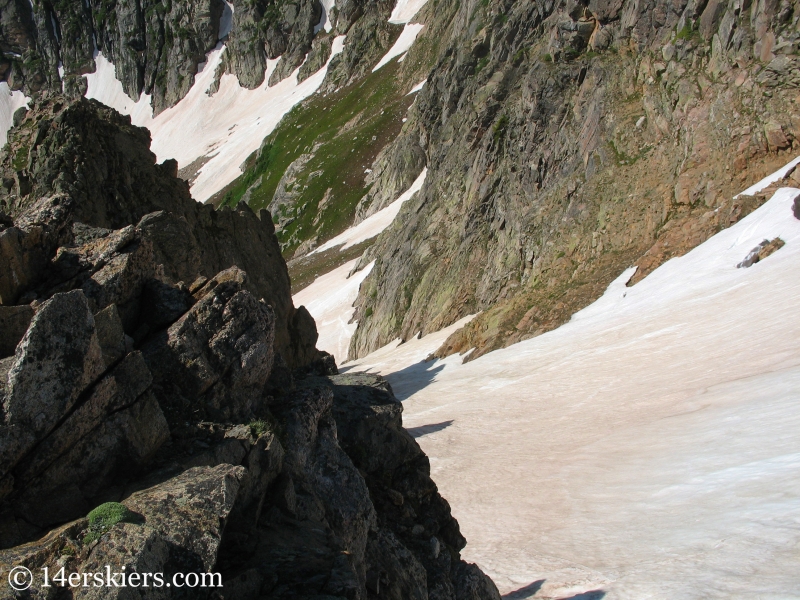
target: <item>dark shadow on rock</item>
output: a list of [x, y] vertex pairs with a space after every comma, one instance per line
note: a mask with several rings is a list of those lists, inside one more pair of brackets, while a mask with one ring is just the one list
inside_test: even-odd
[[592, 591], [585, 592], [566, 598], [561, 599], [563, 600], [602, 600], [606, 596], [606, 592], [602, 590], [594, 590]]
[[419, 391], [423, 389], [433, 382], [437, 374], [444, 369], [444, 365], [438, 361], [432, 362], [420, 361], [401, 370], [387, 375], [386, 378], [390, 383], [395, 395], [399, 400], [403, 401]]
[[521, 600], [531, 598], [540, 590], [545, 581], [544, 579], [533, 582], [525, 586], [502, 596], [503, 599], [508, 600]]
[[417, 438], [446, 429], [448, 427], [453, 424], [454, 420], [449, 420], [440, 423], [432, 424], [417, 427], [407, 428], [405, 429], [412, 437]]

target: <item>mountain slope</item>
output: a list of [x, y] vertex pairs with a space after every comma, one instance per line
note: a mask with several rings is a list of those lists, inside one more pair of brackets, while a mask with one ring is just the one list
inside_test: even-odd
[[800, 16], [792, 3], [652, 2], [489, 2], [440, 3], [428, 20], [447, 19], [441, 53], [398, 139], [383, 152], [384, 172], [373, 188], [395, 188], [400, 171], [406, 181], [416, 176], [423, 165], [397, 168], [411, 151], [421, 152], [429, 172], [424, 188], [398, 215], [399, 229], [380, 238], [359, 264], [376, 263], [357, 300], [358, 329], [351, 346], [351, 357], [361, 356], [393, 340], [437, 330], [472, 312], [484, 313], [443, 347], [441, 354], [477, 348], [472, 357], [555, 327], [598, 296], [609, 282], [634, 263], [647, 272], [674, 254], [680, 254], [738, 219], [764, 200], [730, 201], [734, 193], [789, 160], [799, 124], [795, 115], [798, 24]]

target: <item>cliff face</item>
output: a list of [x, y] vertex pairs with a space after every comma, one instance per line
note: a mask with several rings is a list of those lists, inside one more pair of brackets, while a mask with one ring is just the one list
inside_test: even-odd
[[[599, 296], [607, 284], [628, 266], [639, 264], [639, 278], [668, 258], [687, 250], [758, 206], [760, 199], [733, 199], [732, 194], [788, 161], [797, 144], [799, 122], [796, 110], [800, 6], [790, 1], [728, 1], [444, 2], [425, 8], [424, 19], [445, 43], [398, 139], [382, 152], [372, 170], [380, 175], [358, 213], [365, 216], [390, 200], [374, 190], [401, 188], [428, 165], [426, 184], [360, 262], [377, 261], [360, 292], [355, 318], [360, 322], [351, 346], [351, 356], [361, 356], [397, 338], [435, 331], [470, 313], [485, 312], [443, 346], [440, 355], [477, 348], [470, 358], [554, 327]], [[406, 60], [414, 62], [425, 49], [425, 31]]]
[[[270, 218], [258, 219], [249, 208], [217, 210], [193, 202], [173, 163], [155, 164], [146, 130], [130, 126], [129, 120], [94, 102], [52, 98], [38, 102], [12, 134], [4, 162], [0, 249], [0, 569], [24, 566], [39, 574], [42, 567], [84, 572], [156, 572], [170, 582], [174, 573], [221, 573], [222, 587], [194, 590], [196, 598], [386, 598], [499, 599], [494, 583], [458, 556], [466, 541], [431, 478], [428, 460], [401, 424], [402, 407], [386, 382], [375, 376], [339, 376], [333, 358], [315, 350], [315, 324], [306, 311], [293, 309], [286, 272]], [[128, 597], [126, 588], [79, 590], [78, 597]], [[148, 588], [147, 598], [183, 597], [179, 588]], [[51, 590], [35, 585], [29, 597], [48, 598]], [[0, 597], [13, 597], [4, 586]]]

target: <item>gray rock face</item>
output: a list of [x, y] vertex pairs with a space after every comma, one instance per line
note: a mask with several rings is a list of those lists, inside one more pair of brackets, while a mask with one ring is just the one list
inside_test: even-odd
[[187, 412], [206, 416], [214, 420], [246, 419], [261, 412], [262, 391], [269, 377], [273, 360], [274, 313], [267, 305], [257, 300], [236, 281], [228, 281], [217, 285], [163, 334], [157, 336], [144, 347], [144, 353], [151, 370], [166, 394], [185, 399]]
[[[152, 94], [155, 113], [175, 104], [189, 91], [199, 64], [217, 43], [220, 17], [224, 6], [222, 0], [197, 0], [190, 2], [164, 3], [160, 1], [136, 2], [109, 0], [95, 0], [85, 3], [25, 4], [12, 0], [5, 3], [1, 10], [0, 35], [9, 51], [20, 56], [20, 60], [4, 60], [0, 68], [13, 89], [24, 88], [28, 93], [47, 90], [59, 93], [62, 89], [71, 98], [78, 98], [85, 89], [85, 80], [80, 76], [94, 70], [93, 58], [94, 46], [115, 64], [117, 76], [129, 96], [137, 100], [141, 93]], [[63, 67], [63, 80], [59, 74], [58, 66]]]
[[[316, 359], [316, 329], [292, 306], [289, 277], [275, 235], [271, 217], [264, 211], [257, 217], [245, 204], [235, 211], [197, 204], [190, 197], [187, 184], [161, 165], [155, 165], [155, 157], [149, 150], [149, 133], [144, 129], [131, 126], [128, 119], [95, 102], [83, 100], [69, 106], [47, 100], [27, 114], [28, 123], [38, 123], [32, 133], [24, 128], [11, 135], [11, 149], [31, 144], [26, 179], [32, 182], [27, 188], [0, 188], [0, 209], [13, 216], [15, 225], [0, 232], [0, 254], [7, 257], [13, 269], [0, 271], [0, 303], [15, 303], [22, 294], [36, 288], [40, 298], [58, 282], [65, 289], [83, 288], [96, 311], [116, 303], [127, 332], [133, 337], [132, 325], [142, 308], [140, 302], [153, 300], [153, 284], [145, 291], [144, 284], [156, 275], [171, 285], [194, 282], [199, 276], [209, 278], [234, 265], [248, 271], [246, 289], [272, 306], [275, 313], [276, 348], [293, 368], [302, 366]], [[4, 157], [3, 173], [14, 175], [13, 150]], [[47, 215], [48, 230], [36, 227], [37, 214]], [[66, 246], [48, 267], [58, 246]], [[47, 274], [46, 290], [38, 283]], [[150, 323], [150, 332], [163, 324]], [[167, 318], [167, 312], [159, 309], [160, 318]], [[181, 315], [173, 311], [169, 321]], [[39, 235], [48, 242], [39, 244]]]
[[787, 4], [753, 3], [744, 11], [727, 2], [615, 1], [573, 2], [439, 2], [405, 62], [424, 60], [432, 45], [442, 40], [425, 87], [419, 92], [401, 134], [372, 164], [371, 190], [358, 209], [358, 219], [379, 208], [410, 184], [424, 165], [428, 168], [426, 183], [416, 198], [405, 204], [393, 227], [363, 256], [360, 266], [376, 261], [360, 290], [355, 317], [359, 324], [350, 349], [351, 357], [364, 355], [395, 339], [436, 331], [469, 314], [482, 314], [443, 346], [440, 355], [476, 348], [470, 358], [550, 330], [596, 299], [614, 278], [633, 263], [650, 269], [676, 254], [656, 251], [669, 234], [669, 222], [688, 233], [675, 247], [687, 250], [713, 234], [707, 212], [726, 213], [736, 220], [748, 213], [732, 196], [790, 160], [799, 130], [788, 117], [796, 93], [800, 15]]

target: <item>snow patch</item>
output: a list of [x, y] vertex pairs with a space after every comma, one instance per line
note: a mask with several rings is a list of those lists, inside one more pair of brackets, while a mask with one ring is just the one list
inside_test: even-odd
[[387, 64], [395, 57], [405, 54], [411, 47], [424, 26], [423, 24], [406, 24], [403, 30], [395, 43], [371, 71], [374, 72]]
[[232, 22], [235, 9], [232, 3], [228, 0], [224, 0], [223, 12], [220, 19], [218, 35], [218, 39], [221, 40], [228, 36], [232, 28]]
[[785, 178], [800, 162], [800, 157], [798, 157], [782, 168], [774, 173], [766, 177], [760, 181], [734, 197], [734, 199], [742, 195], [754, 195], [773, 184]]
[[335, 5], [335, 0], [321, 0], [320, 2], [322, 6], [322, 14], [320, 22], [315, 26], [314, 31], [316, 35], [323, 27], [326, 32], [330, 32], [332, 29], [332, 24], [330, 21], [330, 11]]
[[7, 82], [0, 82], [0, 148], [6, 145], [8, 132], [13, 124], [13, 114], [21, 107], [28, 107], [31, 98], [26, 96], [20, 91], [11, 91]]
[[424, 80], [413, 87], [406, 95], [410, 95], [417, 92], [421, 91], [427, 82], [427, 79], [424, 79]]
[[389, 18], [389, 23], [396, 24], [408, 24], [414, 16], [418, 13], [427, 2], [427, 0], [398, 0], [398, 1]]
[[410, 188], [389, 205], [361, 222], [328, 241], [314, 250], [311, 254], [318, 253], [341, 245], [340, 250], [344, 250], [377, 236], [387, 228], [394, 220], [403, 204], [421, 189], [427, 174], [427, 168], [424, 168]]
[[309, 286], [292, 297], [295, 306], [305, 306], [315, 320], [319, 336], [316, 347], [333, 355], [338, 364], [346, 360], [350, 342], [357, 326], [357, 321], [350, 324], [354, 311], [353, 304], [357, 298], [360, 285], [372, 269], [374, 262], [348, 278], [348, 274], [356, 266], [358, 258], [318, 278]]
[[85, 76], [88, 81], [87, 97], [96, 99], [131, 117], [133, 124], [150, 128], [153, 139], [151, 149], [161, 161], [174, 157], [181, 168], [204, 156], [211, 157], [200, 170], [191, 188], [192, 197], [203, 203], [242, 174], [240, 166], [252, 152], [258, 149], [264, 138], [271, 133], [286, 113], [297, 104], [314, 93], [322, 83], [331, 59], [343, 50], [345, 36], [337, 36], [333, 41], [331, 57], [319, 71], [298, 84], [298, 69], [277, 85], [270, 87], [266, 83], [278, 60], [268, 61], [264, 85], [252, 91], [240, 86], [235, 74], [225, 73], [220, 80], [218, 91], [212, 95], [208, 94], [226, 47], [222, 43], [209, 53], [188, 94], [175, 106], [153, 118], [149, 95], [143, 95], [137, 103], [126, 95], [115, 75], [114, 65], [98, 54], [96, 72]]
[[151, 96], [143, 93], [137, 102], [131, 99], [125, 92], [121, 83], [116, 76], [114, 64], [107, 60], [103, 54], [98, 51], [95, 56], [95, 72], [85, 75], [87, 82], [86, 98], [95, 99], [123, 114], [130, 116], [132, 124], [139, 126], [148, 126], [152, 120]]

